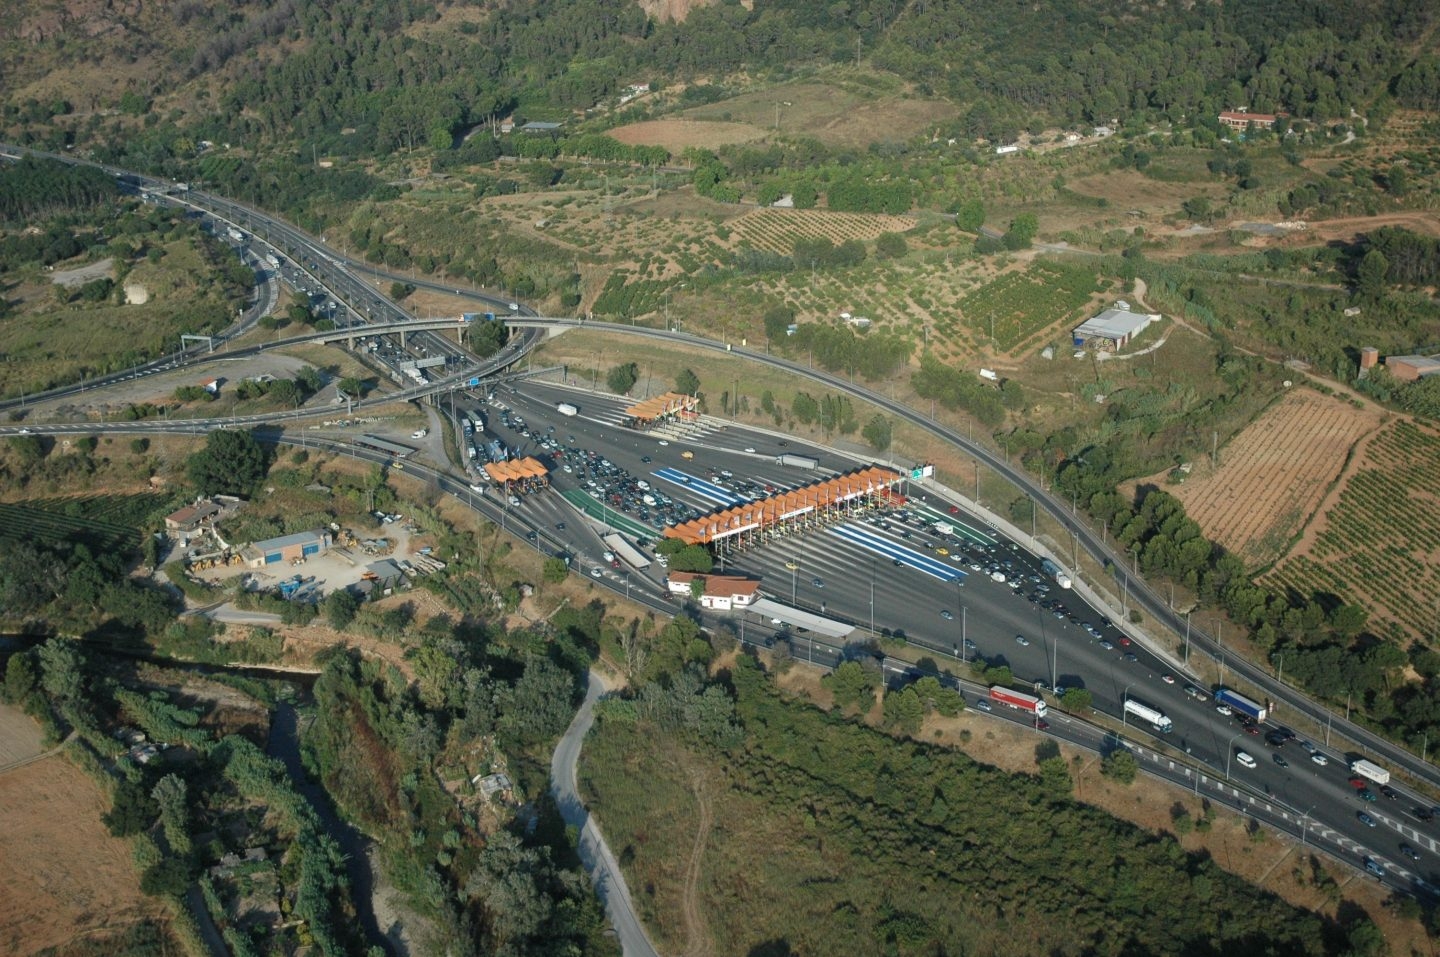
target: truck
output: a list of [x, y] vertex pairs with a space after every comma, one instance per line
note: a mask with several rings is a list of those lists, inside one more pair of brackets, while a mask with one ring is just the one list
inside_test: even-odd
[[1132, 698], [1127, 698], [1124, 703], [1124, 712], [1147, 722], [1159, 732], [1169, 734], [1173, 729], [1173, 723], [1170, 718], [1160, 711], [1144, 704]]
[[941, 535], [949, 535], [954, 533], [954, 527], [950, 523], [942, 521], [938, 521], [933, 524], [934, 530]]
[[245, 239], [245, 233], [234, 227], [228, 227], [226, 231], [227, 236], [235, 242], [243, 242]]
[[557, 404], [556, 408], [559, 413], [568, 416], [575, 416], [578, 412], [578, 408], [570, 403], [562, 402]]
[[504, 445], [497, 440], [490, 440], [485, 446], [487, 455], [492, 463], [497, 463], [505, 461], [508, 457]]
[[1072, 587], [1072, 580], [1057, 563], [1049, 559], [1043, 559], [1041, 565], [1042, 571], [1047, 575], [1054, 579], [1059, 586], [1064, 589], [1068, 589]]
[[1352, 773], [1366, 778], [1379, 785], [1388, 784], [1391, 776], [1388, 770], [1367, 760], [1357, 759], [1350, 762], [1349, 766]]
[[989, 693], [989, 699], [1009, 707], [1029, 712], [1036, 718], [1043, 718], [1046, 714], [1048, 709], [1046, 704], [1040, 697], [998, 686], [990, 686]]
[[651, 564], [650, 560], [642, 553], [632, 546], [624, 537], [617, 533], [609, 533], [602, 538], [608, 549], [606, 553], [608, 561], [614, 562], [616, 556], [637, 570], [644, 570]]
[[815, 458], [807, 456], [785, 453], [787, 454], [780, 454], [776, 459], [777, 464], [812, 470], [818, 468], [818, 462]]
[[270, 253], [265, 256], [266, 261], [273, 269], [278, 269], [282, 263], [281, 259], [274, 253]]
[[1214, 699], [1217, 703], [1226, 705], [1238, 712], [1251, 718], [1257, 722], [1262, 722], [1268, 717], [1268, 708], [1230, 689], [1222, 687], [1215, 692]]

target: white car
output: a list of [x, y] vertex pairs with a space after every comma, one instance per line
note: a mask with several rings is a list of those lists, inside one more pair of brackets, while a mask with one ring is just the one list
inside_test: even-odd
[[1237, 751], [1235, 755], [1236, 761], [1243, 766], [1250, 768], [1256, 768], [1256, 761], [1251, 755], [1244, 751]]
[[476, 484], [470, 484], [469, 487], [470, 491], [479, 494], [484, 494], [485, 490], [483, 486]]
[[1228, 705], [1223, 704], [1216, 706], [1216, 711], [1223, 716], [1228, 717], [1234, 715], [1232, 710]]
[[519, 312], [520, 306], [516, 303], [512, 302], [508, 304], [509, 311], [513, 312]]
[[1323, 753], [1316, 751], [1311, 754], [1311, 758], [1312, 762], [1320, 766], [1324, 766], [1328, 765], [1328, 758]]

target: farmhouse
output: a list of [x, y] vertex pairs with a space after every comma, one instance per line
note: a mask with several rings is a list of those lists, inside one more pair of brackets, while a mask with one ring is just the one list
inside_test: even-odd
[[1219, 122], [1226, 127], [1241, 132], [1245, 131], [1253, 124], [1256, 129], [1272, 129], [1276, 121], [1287, 114], [1268, 114], [1250, 113], [1245, 108], [1234, 111], [1221, 112], [1218, 117]]
[[700, 596], [701, 607], [714, 610], [730, 610], [749, 606], [759, 595], [760, 581], [736, 576], [708, 575], [678, 571], [673, 571], [667, 576], [667, 586], [671, 594], [688, 596], [692, 594], [692, 581], [701, 580], [703, 590]]
[[1440, 356], [1403, 355], [1405, 356], [1388, 356], [1385, 360], [1385, 367], [1395, 379], [1402, 381], [1413, 381], [1440, 373]]
[[1130, 312], [1125, 303], [1117, 303], [1117, 307], [1108, 309], [1077, 327], [1073, 330], [1073, 344], [1078, 347], [1093, 345], [1102, 348], [1112, 348], [1117, 352], [1121, 351], [1133, 338], [1151, 324], [1161, 318], [1159, 314], [1142, 314]]
[[332, 537], [327, 530], [317, 529], [253, 543], [241, 548], [241, 555], [247, 567], [256, 568], [306, 558], [323, 553], [332, 545]]
[[215, 502], [207, 500], [199, 500], [193, 505], [182, 508], [166, 516], [164, 520], [167, 530], [173, 532], [190, 532], [199, 527], [202, 522], [213, 518], [220, 513], [221, 509]]

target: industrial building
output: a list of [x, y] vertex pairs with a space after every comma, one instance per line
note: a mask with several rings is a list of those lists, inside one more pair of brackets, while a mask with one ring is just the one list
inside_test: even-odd
[[279, 537], [250, 544], [241, 549], [241, 555], [247, 567], [258, 568], [300, 560], [323, 553], [330, 548], [333, 542], [330, 532], [323, 529], [319, 529]]
[[672, 420], [693, 421], [699, 417], [699, 402], [697, 397], [673, 392], [668, 392], [661, 395], [643, 400], [625, 409], [626, 425], [632, 428], [647, 429], [659, 422]]
[[1073, 342], [1076, 347], [1092, 347], [1120, 352], [1137, 334], [1162, 317], [1158, 314], [1141, 314], [1128, 311], [1128, 304], [1118, 302], [1115, 307], [1108, 309], [1077, 327], [1073, 330]]
[[1403, 355], [1405, 356], [1389, 356], [1383, 361], [1387, 370], [1396, 380], [1411, 382], [1440, 372], [1440, 356]]
[[531, 457], [520, 459], [488, 463], [483, 466], [483, 470], [492, 483], [506, 492], [528, 492], [540, 490], [548, 486], [548, 471], [542, 463]]

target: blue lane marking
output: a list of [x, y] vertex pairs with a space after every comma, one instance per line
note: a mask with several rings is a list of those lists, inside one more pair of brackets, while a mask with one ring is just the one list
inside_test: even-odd
[[740, 504], [748, 500], [722, 487], [675, 469], [666, 467], [651, 474], [656, 477], [690, 490], [701, 497], [729, 506]]
[[830, 527], [828, 531], [850, 542], [894, 560], [944, 581], [963, 581], [967, 573], [912, 549], [875, 535], [858, 526], [848, 524]]

